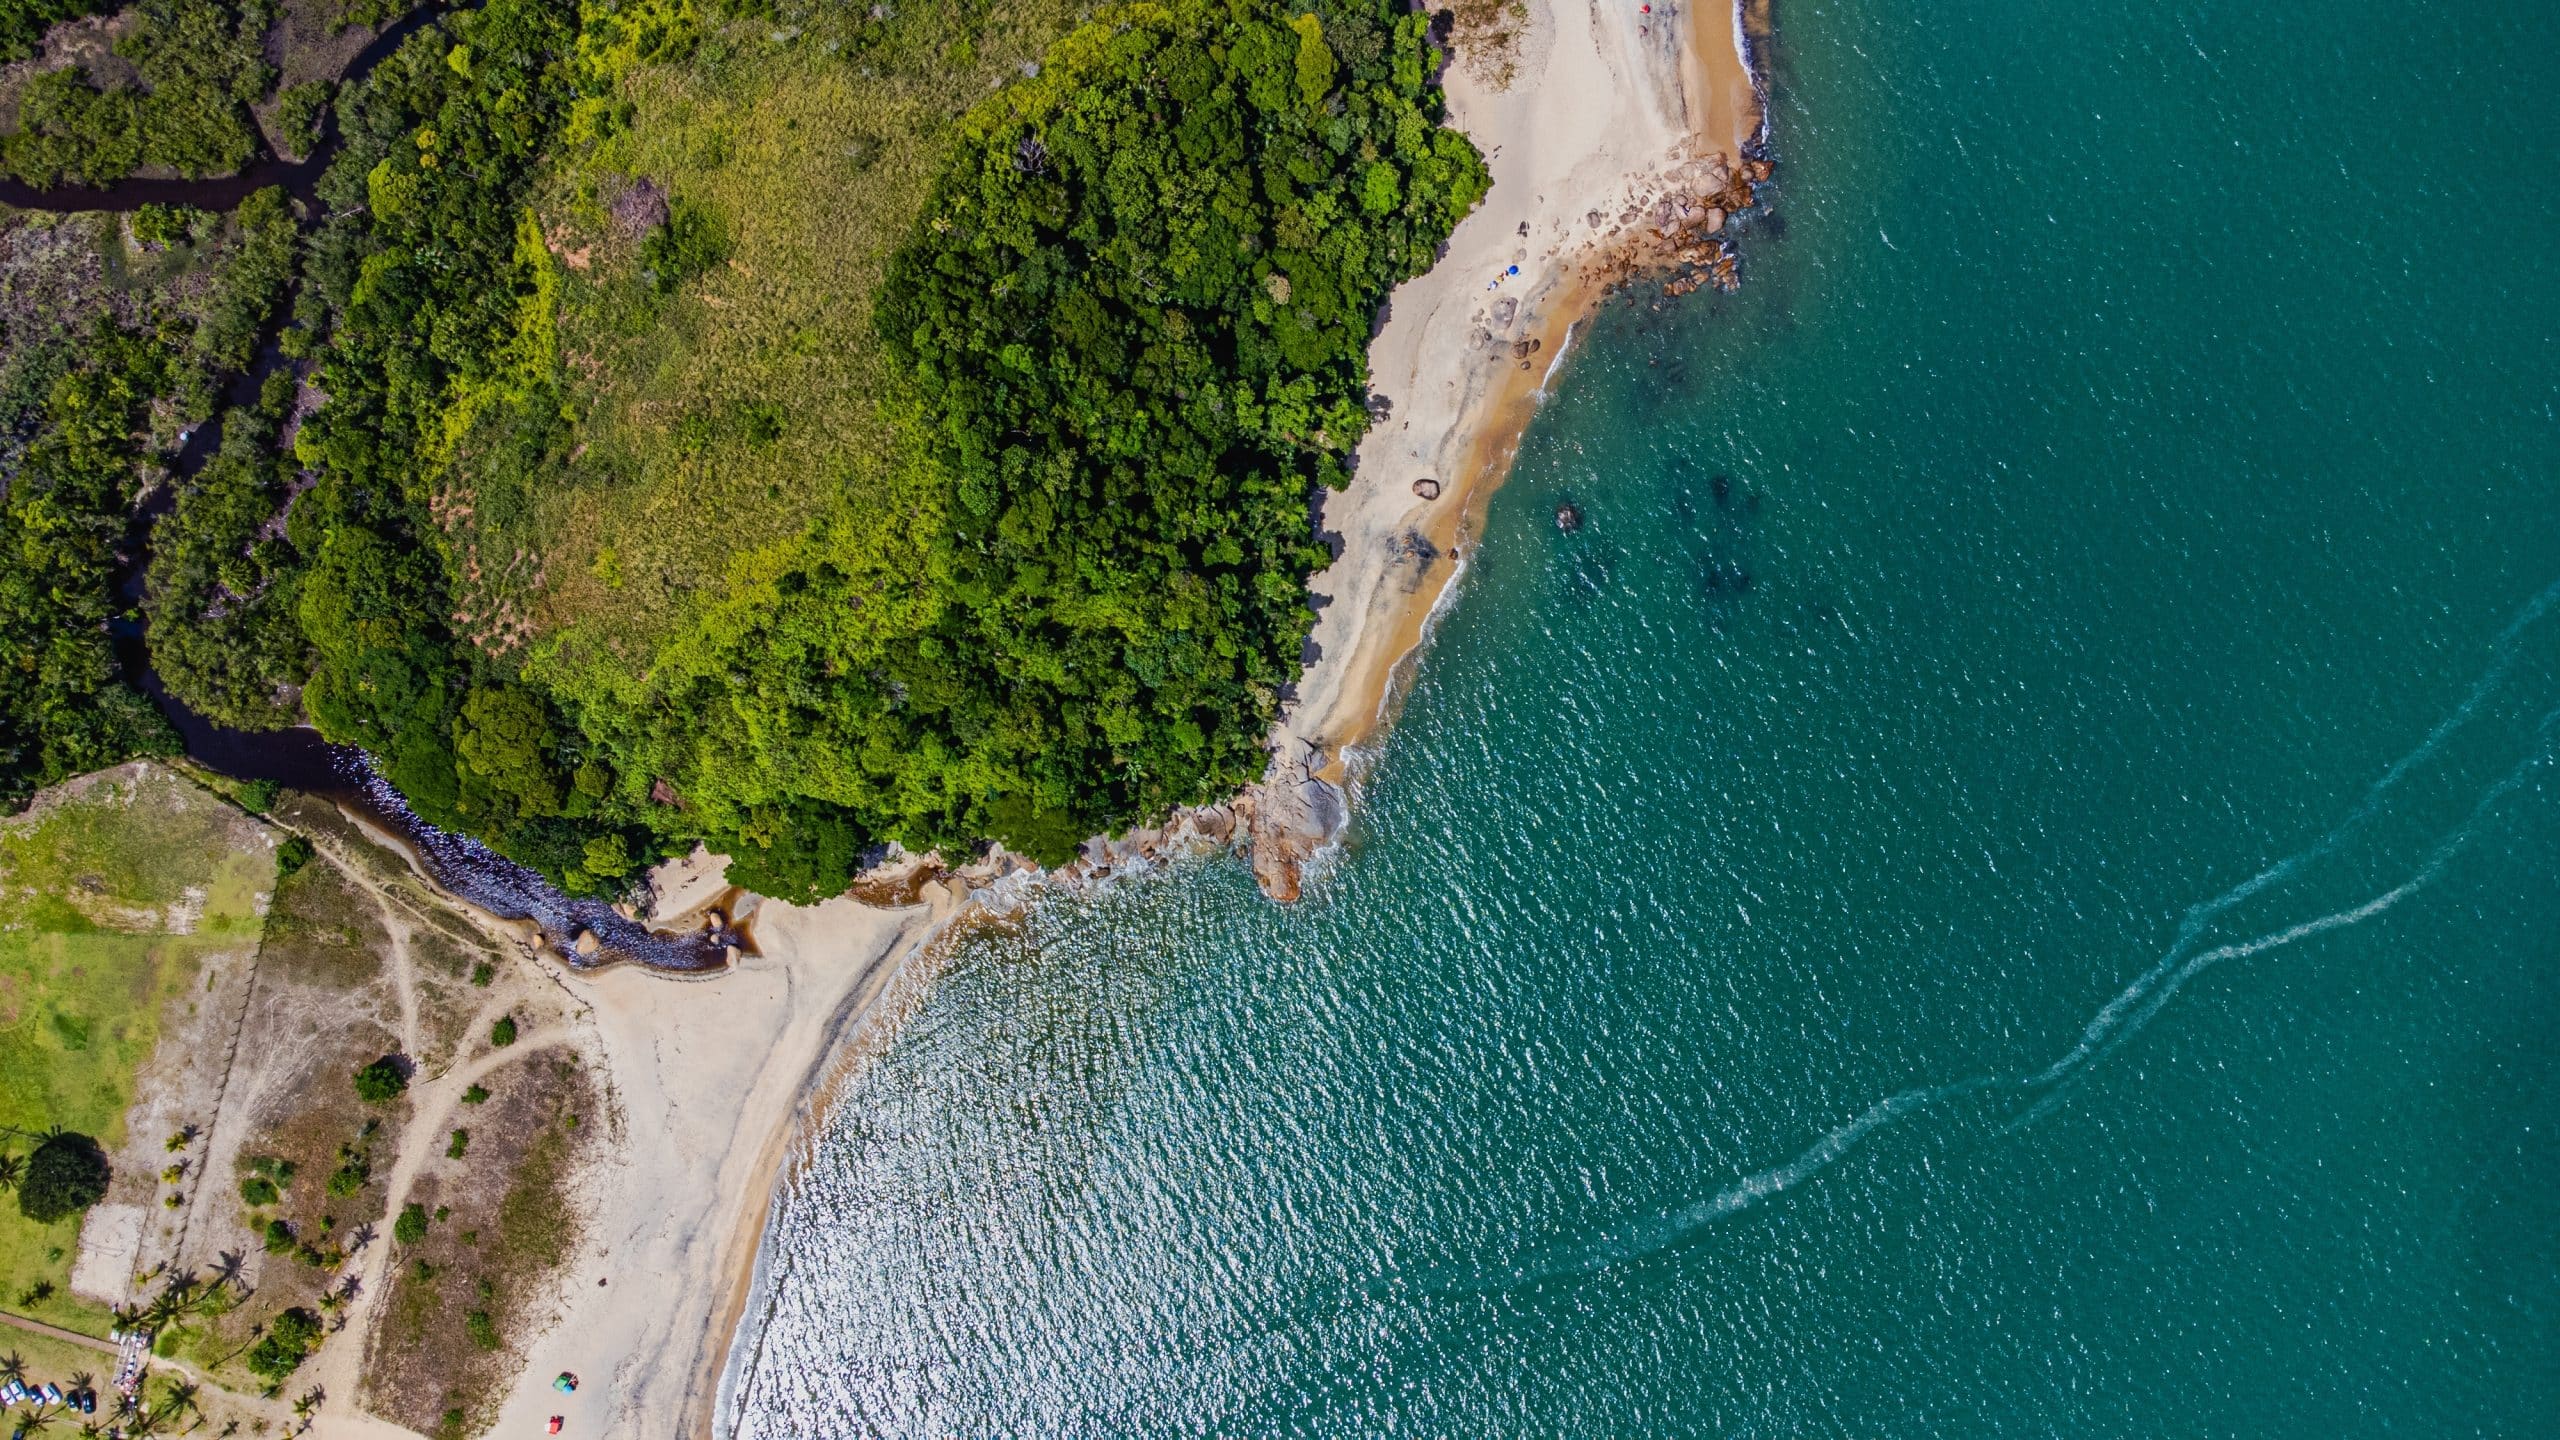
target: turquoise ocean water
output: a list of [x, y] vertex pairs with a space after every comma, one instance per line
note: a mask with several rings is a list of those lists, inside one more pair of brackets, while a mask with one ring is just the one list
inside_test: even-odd
[[[1780, 12], [1777, 218], [1748, 239], [1744, 293], [1606, 315], [1540, 417], [1369, 787], [1349, 854], [1296, 909], [1275, 908], [1226, 860], [1045, 909], [1020, 934], [973, 943], [890, 1054], [856, 1081], [774, 1228], [735, 1413], [749, 1435], [2548, 1435], [2560, 1433], [2560, 239], [2560, 9], [2528, 4], [1806, 3]], [[1591, 521], [1567, 537], [1548, 518], [1567, 495]]]

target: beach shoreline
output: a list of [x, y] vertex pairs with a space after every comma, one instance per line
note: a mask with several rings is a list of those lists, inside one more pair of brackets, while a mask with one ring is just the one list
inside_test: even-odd
[[[1048, 877], [1001, 858], [968, 877], [921, 867], [914, 905], [869, 905], [848, 896], [809, 907], [760, 902], [751, 952], [713, 988], [668, 984], [638, 966], [574, 974], [555, 957], [536, 956], [589, 1002], [624, 1131], [614, 1159], [588, 1181], [589, 1235], [571, 1261], [553, 1324], [531, 1347], [497, 1429], [514, 1434], [572, 1407], [581, 1433], [734, 1434], [755, 1301], [773, 1282], [762, 1243], [789, 1180], [846, 1081], [897, 1032], [965, 921], [1002, 915], [1024, 881], [1081, 882], [1177, 850], [1247, 843], [1266, 892], [1291, 899], [1303, 866], [1341, 833], [1360, 750], [1388, 724], [1497, 488], [1574, 335], [1611, 289], [1663, 267], [1658, 207], [1734, 172], [1759, 142], [1762, 97], [1744, 58], [1752, 0], [1710, 25], [1673, 13], [1566, 12], [1533, 0], [1530, 56], [1511, 86], [1497, 91], [1450, 70], [1451, 117], [1488, 155], [1497, 184], [1431, 272], [1398, 289], [1372, 348], [1372, 388], [1392, 405], [1361, 447], [1354, 485], [1325, 505], [1323, 529], [1343, 539], [1335, 564], [1317, 575], [1319, 651], [1273, 735], [1270, 778], [1232, 804], [1179, 815], [1167, 829], [1089, 842], [1085, 858]], [[675, 863], [661, 920], [715, 901], [716, 885]], [[614, 1297], [614, 1275], [646, 1276], [645, 1304]], [[556, 1396], [548, 1380], [562, 1369], [582, 1376], [577, 1396]], [[1425, 476], [1441, 485], [1430, 499], [1411, 486]]]
[[[713, 985], [673, 984], [638, 966], [577, 974], [551, 959], [544, 966], [585, 1002], [614, 1100], [615, 1152], [580, 1180], [585, 1235], [565, 1269], [551, 1323], [531, 1345], [493, 1433], [537, 1433], [550, 1414], [570, 1413], [580, 1434], [710, 1435], [734, 1340], [748, 1304], [764, 1231], [788, 1173], [853, 1065], [896, 1031], [895, 1016], [920, 993], [955, 916], [983, 912], [949, 887], [931, 883], [917, 904], [886, 909], [843, 898], [808, 907], [765, 903], [757, 913], [758, 949]], [[575, 1396], [556, 1394], [550, 1379], [565, 1370], [581, 1377]]]
[[1337, 842], [1348, 820], [1360, 752], [1390, 724], [1419, 652], [1572, 335], [1615, 287], [1673, 267], [1675, 238], [1721, 229], [1737, 205], [1697, 221], [1706, 195], [1725, 193], [1760, 156], [1766, 105], [1752, 56], [1768, 35], [1768, 0], [1749, 0], [1688, 15], [1678, 5], [1577, 10], [1534, 0], [1523, 61], [1508, 87], [1490, 88], [1454, 65], [1446, 76], [1450, 120], [1486, 153], [1495, 184], [1482, 205], [1457, 228], [1438, 266], [1395, 290], [1371, 352], [1371, 389], [1389, 404], [1359, 448], [1351, 487], [1326, 499], [1320, 526], [1337, 559], [1309, 580], [1318, 601], [1314, 654], [1267, 743], [1273, 760], [1257, 796], [1251, 838], [1256, 878], [1275, 900], [1295, 899], [1308, 865]]

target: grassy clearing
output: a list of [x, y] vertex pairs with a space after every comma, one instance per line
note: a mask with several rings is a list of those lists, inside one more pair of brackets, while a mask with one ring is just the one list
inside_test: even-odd
[[[576, 426], [568, 464], [554, 474], [469, 479], [464, 605], [494, 637], [525, 623], [553, 637], [533, 663], [570, 694], [634, 693], [662, 649], [698, 625], [730, 592], [781, 572], [812, 530], [825, 526], [828, 544], [913, 567], [941, 504], [890, 464], [893, 439], [877, 409], [888, 371], [870, 319], [884, 263], [918, 210], [960, 112], [1030, 61], [1087, 9], [1061, 0], [927, 1], [880, 20], [852, 6], [716, 30], [682, 63], [641, 66], [625, 80], [628, 122], [554, 171], [540, 213], [561, 277], [559, 328]], [[670, 295], [654, 284], [642, 242], [656, 206], [704, 216], [726, 258]]]
[[10, 1327], [0, 1327], [0, 1359], [13, 1358], [23, 1369], [24, 1381], [31, 1387], [50, 1381], [69, 1391], [77, 1377], [85, 1376], [103, 1388], [113, 1369], [114, 1357], [97, 1350]]
[[[54, 1125], [92, 1135], [112, 1152], [122, 1141], [136, 1073], [153, 1052], [164, 1010], [190, 990], [202, 953], [255, 939], [274, 863], [263, 833], [209, 794], [158, 767], [113, 770], [66, 788], [65, 796], [0, 829], [0, 1125], [8, 1128], [7, 1149], [24, 1154], [36, 1134]], [[99, 1333], [107, 1327], [104, 1309], [71, 1297], [68, 1280], [79, 1224], [36, 1225], [11, 1202], [0, 1204], [0, 1304], [53, 1323]]]
[[379, 972], [379, 956], [390, 944], [374, 900], [330, 865], [313, 862], [278, 884], [267, 925], [261, 962], [265, 977], [273, 981], [330, 988], [354, 988], [371, 982]]

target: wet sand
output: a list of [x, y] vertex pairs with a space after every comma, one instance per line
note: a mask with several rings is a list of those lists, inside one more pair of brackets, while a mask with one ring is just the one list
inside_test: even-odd
[[[1662, 237], [1648, 219], [1660, 199], [1690, 195], [1713, 156], [1735, 166], [1760, 138], [1763, 104], [1743, 50], [1767, 27], [1766, 0], [1690, 11], [1676, 5], [1573, 8], [1536, 0], [1517, 78], [1506, 90], [1490, 90], [1453, 66], [1446, 77], [1451, 118], [1488, 157], [1494, 189], [1453, 236], [1440, 265], [1392, 293], [1388, 320], [1371, 348], [1372, 389], [1392, 405], [1360, 446], [1353, 485], [1325, 502], [1322, 530], [1340, 544], [1335, 563], [1312, 578], [1319, 616], [1312, 639], [1317, 651], [1269, 742], [1274, 758], [1255, 813], [1255, 871], [1269, 894], [1293, 899], [1304, 864], [1339, 835], [1356, 749], [1379, 734], [1419, 647], [1574, 327], [1588, 317], [1609, 283]], [[1416, 492], [1422, 479], [1438, 482], [1436, 499]]]

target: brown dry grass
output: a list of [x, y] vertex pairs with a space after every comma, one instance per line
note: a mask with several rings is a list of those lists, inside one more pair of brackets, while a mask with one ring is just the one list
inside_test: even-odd
[[[454, 1123], [469, 1128], [471, 1139], [463, 1160], [444, 1159], [420, 1179], [411, 1196], [434, 1220], [424, 1241], [398, 1250], [391, 1293], [375, 1329], [365, 1368], [367, 1408], [425, 1435], [453, 1433], [446, 1416], [457, 1409], [465, 1418], [461, 1433], [475, 1433], [493, 1413], [516, 1366], [515, 1354], [550, 1318], [545, 1302], [553, 1277], [577, 1241], [580, 1221], [570, 1192], [577, 1169], [601, 1134], [594, 1082], [573, 1057], [547, 1052], [495, 1073], [488, 1103], [458, 1111]], [[484, 1350], [471, 1337], [469, 1315], [485, 1310], [495, 1327], [500, 1349]]]
[[1448, 39], [1457, 61], [1470, 77], [1495, 90], [1506, 90], [1515, 79], [1522, 46], [1530, 25], [1530, 12], [1525, 0], [1455, 0], [1448, 12], [1453, 19]]

